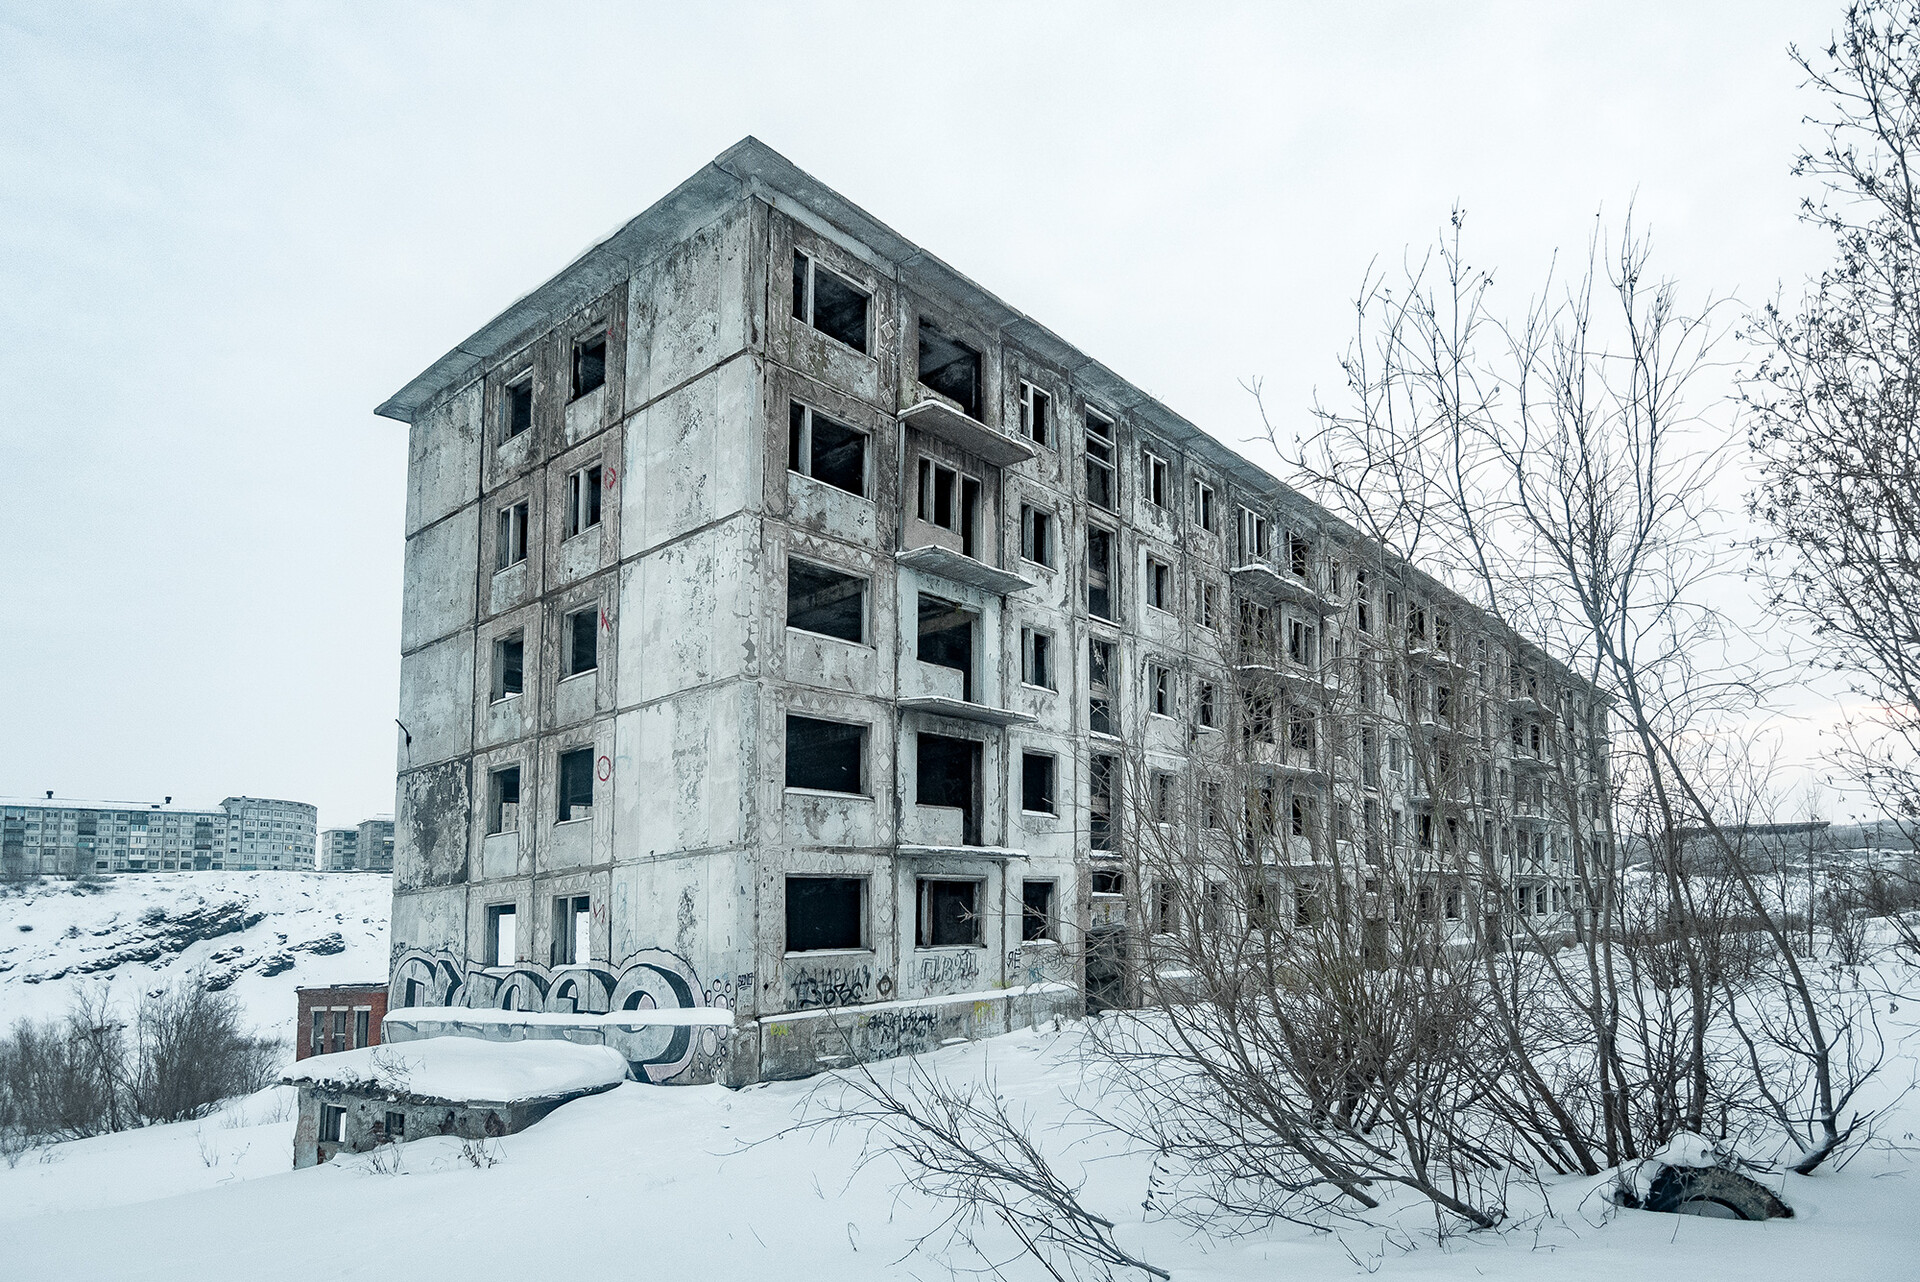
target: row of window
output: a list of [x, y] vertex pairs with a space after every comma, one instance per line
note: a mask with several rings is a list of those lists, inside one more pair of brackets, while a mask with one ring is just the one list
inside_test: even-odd
[[[604, 624], [600, 607], [595, 604], [565, 614], [562, 623], [562, 680], [596, 672], [599, 665], [599, 636]], [[525, 690], [526, 662], [526, 630], [522, 628], [495, 637], [492, 645], [491, 701], [500, 702], [520, 696]]]

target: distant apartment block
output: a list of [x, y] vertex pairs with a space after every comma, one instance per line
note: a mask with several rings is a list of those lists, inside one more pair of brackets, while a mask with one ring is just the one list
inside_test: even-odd
[[306, 803], [277, 799], [229, 797], [216, 809], [190, 809], [170, 804], [43, 799], [27, 800], [0, 799], [0, 872], [7, 876], [158, 871], [231, 870], [312, 871], [316, 845], [317, 808]]
[[345, 872], [364, 871], [390, 873], [393, 867], [393, 847], [394, 825], [391, 818], [375, 818], [366, 820], [356, 827], [327, 829], [321, 836], [318, 869], [323, 872]]

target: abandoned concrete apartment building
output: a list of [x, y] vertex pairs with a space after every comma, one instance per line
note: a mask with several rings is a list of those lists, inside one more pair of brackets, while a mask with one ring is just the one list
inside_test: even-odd
[[[1426, 608], [1380, 599], [1337, 552], [1352, 536], [1326, 513], [750, 138], [516, 303], [379, 408], [411, 425], [390, 1020], [418, 1007], [612, 1015], [704, 1007], [705, 1021], [663, 1022], [636, 1060], [648, 1080], [743, 1082], [810, 1071], [848, 1047], [874, 1056], [995, 1029], [1122, 997], [1113, 974], [1084, 974], [1088, 932], [1126, 927], [1118, 860], [1124, 753], [1154, 765], [1157, 820], [1195, 739], [1221, 724], [1212, 672], [1230, 624], [1270, 635], [1305, 677], [1356, 628], [1425, 625]], [[1534, 836], [1509, 834], [1520, 912], [1560, 912], [1569, 843], [1534, 807]], [[1539, 758], [1555, 667], [1538, 655], [1506, 753]], [[1324, 751], [1288, 727], [1271, 757], [1294, 797], [1325, 790]], [[1303, 878], [1336, 807], [1293, 807]], [[1394, 835], [1411, 841], [1419, 816], [1390, 798]]]

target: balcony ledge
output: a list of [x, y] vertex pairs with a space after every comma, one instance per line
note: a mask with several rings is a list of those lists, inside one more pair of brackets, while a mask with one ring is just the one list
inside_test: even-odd
[[899, 551], [896, 555], [897, 562], [912, 569], [1003, 596], [1027, 590], [1035, 586], [1033, 581], [1013, 572], [990, 566], [973, 558], [938, 545], [931, 544]]
[[1011, 709], [993, 707], [944, 696], [929, 695], [901, 698], [897, 705], [904, 710], [984, 723], [1003, 727], [1036, 723], [1038, 717]]
[[941, 401], [929, 399], [913, 405], [899, 415], [899, 422], [945, 441], [994, 466], [1006, 467], [1036, 458], [1037, 450], [1029, 444], [1001, 433]]

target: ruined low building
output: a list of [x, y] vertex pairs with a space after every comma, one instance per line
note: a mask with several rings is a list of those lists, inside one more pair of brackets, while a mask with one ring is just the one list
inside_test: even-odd
[[[1129, 929], [1119, 839], [1130, 808], [1208, 843], [1188, 766], [1192, 746], [1242, 714], [1222, 706], [1235, 673], [1264, 665], [1284, 699], [1257, 719], [1283, 878], [1304, 895], [1337, 841], [1406, 848], [1415, 864], [1449, 842], [1485, 839], [1507, 910], [1545, 924], [1563, 914], [1574, 843], [1548, 785], [1585, 790], [1597, 780], [1575, 745], [1600, 712], [1558, 665], [1501, 635], [1410, 567], [1392, 566], [1326, 512], [753, 139], [744, 140], [451, 350], [378, 409], [410, 425], [391, 1005], [577, 1014], [705, 1009], [725, 1022], [637, 1024], [631, 1062], [645, 1080], [753, 1082], [1126, 1000], [1114, 941]], [[1410, 680], [1379, 695], [1413, 730], [1356, 745], [1342, 762], [1311, 708], [1332, 698], [1331, 662], [1389, 639]], [[1469, 825], [1454, 820], [1408, 764], [1437, 754], [1478, 798]], [[1422, 888], [1419, 911], [1459, 918], [1459, 893]], [[1152, 787], [1124, 796], [1133, 766]], [[1263, 647], [1260, 665], [1222, 656]]]
[[522, 1131], [567, 1102], [611, 1089], [628, 1078], [627, 1061], [610, 1049], [558, 1040], [497, 1044], [461, 1037], [442, 1037], [408, 1043], [331, 1053], [302, 1060], [280, 1082], [298, 1088], [293, 1162], [296, 1170], [325, 1162], [341, 1153], [362, 1153], [384, 1145], [446, 1135], [465, 1140], [490, 1140]]

